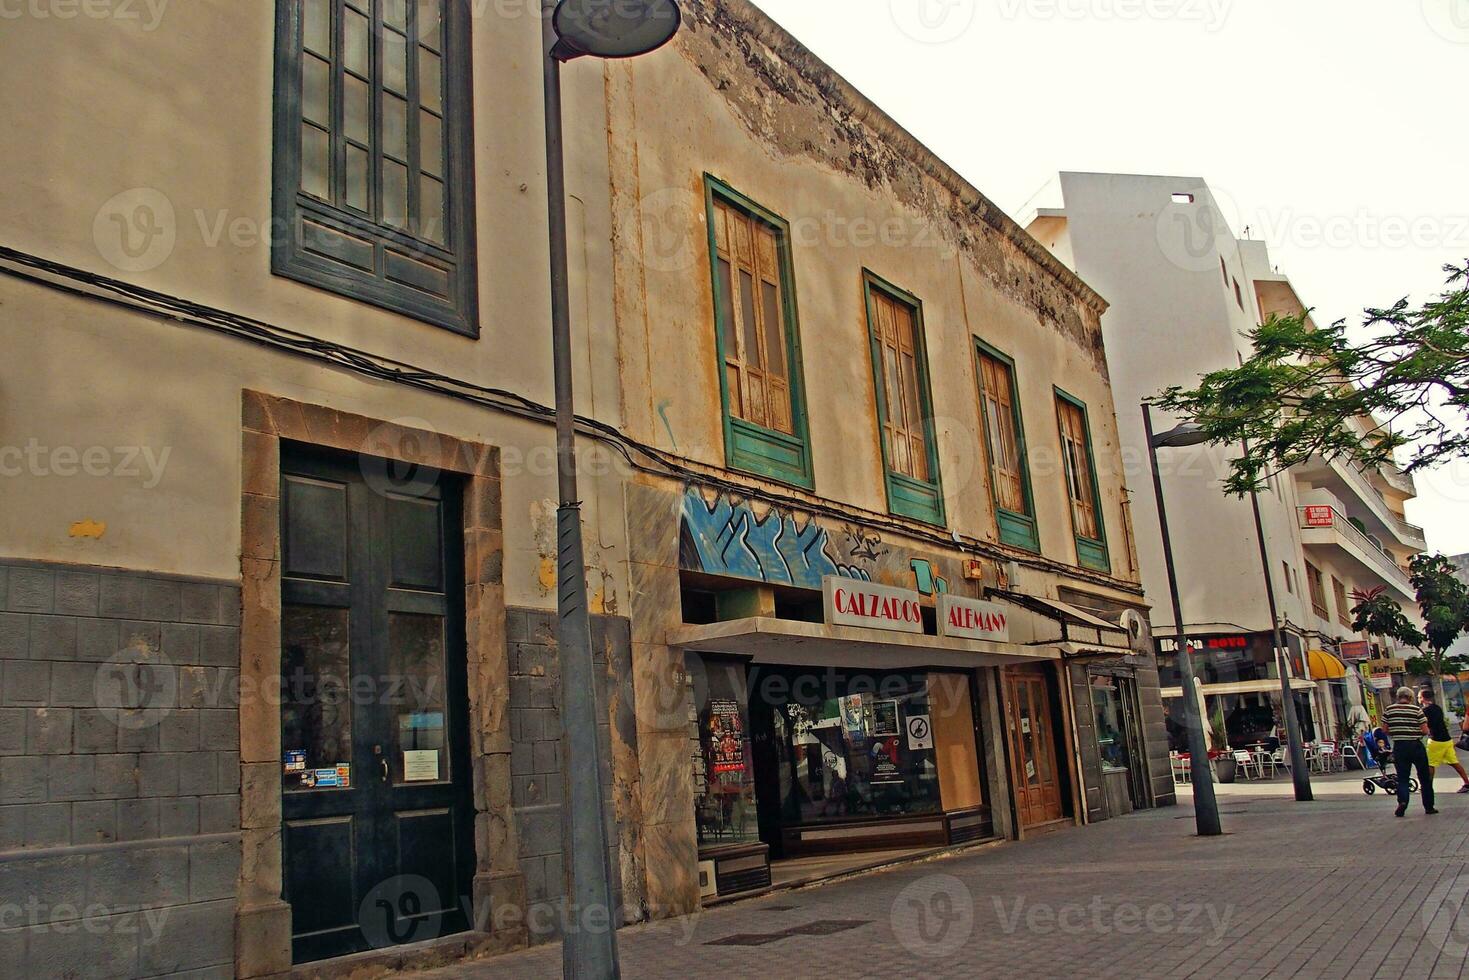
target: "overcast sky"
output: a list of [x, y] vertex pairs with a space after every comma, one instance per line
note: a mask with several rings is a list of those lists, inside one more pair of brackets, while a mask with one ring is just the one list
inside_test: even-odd
[[[1056, 172], [1066, 170], [1201, 176], [1232, 214], [1234, 229], [1270, 243], [1272, 256], [1322, 322], [1359, 319], [1362, 308], [1429, 298], [1443, 286], [1442, 265], [1469, 259], [1469, 127], [1463, 124], [1469, 99], [1469, 0], [909, 0], [754, 0], [770, 15], [1012, 215]], [[1468, 463], [1417, 478], [1421, 497], [1409, 504], [1409, 519], [1426, 526], [1430, 548], [1469, 553], [1469, 470]]]

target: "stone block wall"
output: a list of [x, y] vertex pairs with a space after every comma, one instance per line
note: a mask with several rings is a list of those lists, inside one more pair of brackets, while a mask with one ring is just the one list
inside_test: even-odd
[[13, 976], [109, 976], [232, 975], [234, 955], [234, 898], [239, 869], [240, 774], [238, 716], [240, 588], [237, 584], [76, 566], [0, 559], [0, 964]]
[[[561, 696], [554, 610], [509, 608], [506, 623], [510, 673], [511, 799], [516, 824], [520, 865], [525, 878], [527, 932], [531, 944], [558, 939], [563, 930], [564, 875], [562, 825], [565, 761], [561, 751]], [[599, 695], [599, 739], [602, 747], [600, 776], [605, 801], [614, 907], [633, 906], [624, 916], [625, 922], [638, 918], [638, 897], [624, 884], [622, 870], [623, 847], [635, 829], [625, 813], [619, 813], [617, 782], [629, 778], [623, 771], [614, 778], [615, 759], [624, 754], [635, 757], [636, 730], [632, 714], [631, 634], [629, 622], [622, 617], [592, 616], [591, 625], [594, 668], [606, 681]], [[614, 751], [614, 744], [634, 750], [630, 753]]]

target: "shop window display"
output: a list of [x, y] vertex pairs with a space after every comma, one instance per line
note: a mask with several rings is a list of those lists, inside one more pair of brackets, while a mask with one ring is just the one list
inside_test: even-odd
[[887, 675], [874, 692], [859, 691], [805, 703], [790, 701], [773, 707], [775, 743], [781, 751], [780, 768], [781, 820], [788, 825], [931, 813], [940, 810], [938, 766], [931, 740], [916, 742], [908, 737], [907, 718], [930, 715], [926, 677]]
[[748, 716], [744, 663], [710, 658], [695, 661], [691, 656], [690, 671], [697, 736], [693, 759], [696, 826], [699, 846], [750, 843], [759, 840]]
[[1110, 677], [1093, 677], [1091, 690], [1096, 722], [1096, 735], [1103, 771], [1118, 771], [1128, 769], [1130, 764], [1127, 735], [1127, 722], [1122, 701], [1122, 696], [1115, 679]]

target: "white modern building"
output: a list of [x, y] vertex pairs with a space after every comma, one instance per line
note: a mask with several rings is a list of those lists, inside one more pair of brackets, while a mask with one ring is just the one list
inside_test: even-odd
[[[1158, 516], [1150, 486], [1141, 403], [1171, 385], [1192, 385], [1206, 372], [1232, 366], [1251, 352], [1246, 332], [1273, 314], [1301, 313], [1307, 308], [1287, 277], [1272, 266], [1265, 243], [1236, 237], [1208, 185], [1200, 178], [1066, 172], [1049, 183], [1025, 208], [1020, 223], [1112, 303], [1102, 320], [1144, 585], [1150, 599], [1165, 696], [1178, 696], [1173, 617], [1169, 605]], [[1396, 470], [1365, 471], [1347, 462], [1319, 459], [1272, 477], [1259, 498], [1269, 570], [1292, 656], [1291, 680], [1309, 737], [1332, 739], [1374, 672], [1385, 687], [1399, 655], [1388, 642], [1354, 634], [1350, 626], [1353, 590], [1383, 587], [1412, 614], [1413, 594], [1404, 568], [1409, 557], [1425, 547], [1422, 530], [1405, 522], [1403, 503], [1415, 495], [1412, 479]], [[1224, 714], [1231, 743], [1247, 744], [1268, 733], [1278, 711], [1280, 683], [1275, 666], [1262, 560], [1250, 502], [1222, 492], [1230, 452], [1222, 446], [1159, 450], [1185, 622], [1209, 711]], [[1155, 430], [1164, 431], [1179, 420], [1154, 413]]]

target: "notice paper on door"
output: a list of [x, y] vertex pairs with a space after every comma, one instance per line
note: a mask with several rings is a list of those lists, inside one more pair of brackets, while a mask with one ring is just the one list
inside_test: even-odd
[[404, 750], [403, 769], [405, 782], [422, 781], [433, 781], [439, 779], [439, 749], [429, 749], [425, 750]]

